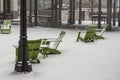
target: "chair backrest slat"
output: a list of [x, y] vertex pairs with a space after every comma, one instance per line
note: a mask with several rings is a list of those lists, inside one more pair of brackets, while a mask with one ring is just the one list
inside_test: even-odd
[[86, 39], [90, 39], [94, 38], [95, 29], [97, 28], [90, 26], [92, 27], [88, 27], [86, 34], [84, 38], [86, 41]]
[[102, 36], [103, 34], [106, 30], [108, 26], [108, 24], [106, 24], [102, 30], [99, 35]]
[[28, 40], [28, 48], [30, 51], [33, 50], [37, 50], [38, 49], [39, 50], [42, 39], [37, 39], [39, 40]]
[[57, 39], [53, 45], [56, 50], [62, 40], [65, 34], [64, 30], [63, 32], [62, 30], [61, 32]]

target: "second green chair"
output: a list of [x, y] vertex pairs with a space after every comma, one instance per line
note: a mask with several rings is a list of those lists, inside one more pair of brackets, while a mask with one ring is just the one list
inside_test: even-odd
[[95, 31], [95, 27], [89, 27], [87, 30], [85, 35], [83, 39], [80, 35], [81, 33], [82, 32], [78, 32], [78, 34], [76, 42], [82, 41], [85, 42], [94, 42]]

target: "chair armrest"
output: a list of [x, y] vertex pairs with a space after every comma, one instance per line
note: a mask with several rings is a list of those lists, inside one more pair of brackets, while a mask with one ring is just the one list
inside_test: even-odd
[[56, 41], [57, 38], [41, 38], [42, 40], [46, 40], [52, 42], [52, 41]]
[[94, 30], [97, 32], [103, 31], [101, 30], [103, 29], [98, 29], [98, 28]]
[[58, 41], [62, 42], [62, 40], [58, 40], [56, 39], [54, 40], [48, 40], [46, 41], [55, 42], [60, 42]]
[[54, 42], [58, 41], [62, 42], [62, 40], [60, 40], [57, 38], [41, 38], [44, 40], [51, 41], [49, 42]]
[[41, 45], [40, 48], [49, 47], [49, 45]]

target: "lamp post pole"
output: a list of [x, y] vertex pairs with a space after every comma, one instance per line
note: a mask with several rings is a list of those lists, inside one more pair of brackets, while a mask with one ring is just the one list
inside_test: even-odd
[[18, 72], [31, 72], [32, 71], [32, 67], [30, 62], [29, 59], [28, 51], [27, 38], [27, 34], [26, 21], [27, 21], [26, 16], [26, 0], [20, 0], [20, 8], [21, 6], [20, 11], [20, 15], [21, 13], [20, 18], [20, 37], [18, 49], [18, 58], [15, 65], [15, 71]]

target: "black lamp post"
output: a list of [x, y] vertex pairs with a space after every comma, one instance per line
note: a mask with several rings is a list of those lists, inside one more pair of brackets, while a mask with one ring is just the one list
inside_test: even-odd
[[20, 37], [18, 49], [18, 60], [16, 62], [15, 67], [15, 71], [18, 72], [31, 72], [32, 71], [32, 67], [30, 62], [29, 59], [28, 51], [27, 38], [27, 34], [26, 21], [27, 21], [26, 16], [26, 0], [20, 0], [20, 8], [21, 6], [20, 11], [20, 15], [21, 13], [20, 17], [20, 21], [21, 19], [20, 24]]
[[34, 25], [37, 26], [38, 26], [37, 13], [37, 6], [38, 0], [35, 0], [35, 4], [34, 7], [35, 5], [34, 14], [35, 18], [34, 16], [35, 19], [34, 20]]

